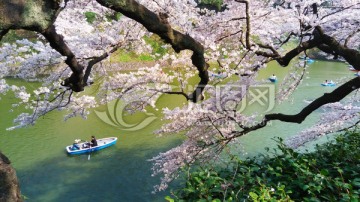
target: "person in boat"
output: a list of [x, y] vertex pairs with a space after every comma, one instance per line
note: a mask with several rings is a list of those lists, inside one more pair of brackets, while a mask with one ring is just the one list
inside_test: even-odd
[[96, 136], [91, 136], [91, 140], [90, 145], [92, 147], [98, 146], [97, 141], [95, 137]]
[[330, 80], [331, 81], [325, 80], [324, 85], [334, 85], [335, 84], [334, 81]]
[[89, 142], [85, 142], [82, 146], [82, 148], [87, 148], [94, 147], [98, 146], [97, 141], [95, 137], [96, 136], [91, 136], [91, 141]]

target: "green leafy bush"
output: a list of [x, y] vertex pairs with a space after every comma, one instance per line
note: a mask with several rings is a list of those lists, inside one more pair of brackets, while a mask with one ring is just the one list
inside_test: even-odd
[[168, 53], [169, 50], [163, 46], [165, 45], [164, 43], [161, 39], [161, 38], [155, 35], [153, 35], [150, 37], [145, 36], [144, 38], [145, 42], [151, 46], [153, 50], [152, 54], [155, 55], [157, 55], [156, 58], [159, 58], [167, 53]]
[[112, 12], [110, 13], [106, 13], [105, 16], [108, 21], [113, 21], [111, 20], [118, 21], [119, 21], [122, 16], [123, 15], [119, 12]]
[[140, 54], [142, 55], [138, 55], [140, 56], [138, 57], [140, 61], [152, 61], [155, 59], [149, 55], [144, 54]]
[[238, 159], [231, 162], [231, 166], [227, 168], [219, 168], [210, 170], [198, 168], [196, 171], [188, 173], [185, 185], [174, 193], [174, 200], [177, 201], [359, 201], [360, 189], [360, 133], [352, 131], [338, 136], [335, 141], [329, 142], [321, 146], [317, 145], [314, 152], [308, 153], [299, 153], [285, 146], [282, 139], [277, 139], [278, 147], [272, 154], [269, 148], [267, 154], [263, 154], [256, 157], [243, 160]]
[[84, 14], [88, 23], [92, 24], [95, 20], [96, 18], [96, 13], [89, 11], [85, 12]]
[[134, 52], [131, 51], [121, 50], [116, 51], [111, 57], [113, 62], [121, 62], [150, 61], [154, 61], [160, 58], [170, 51], [165, 45], [164, 42], [162, 42], [161, 38], [155, 35], [149, 36], [151, 37], [146, 36], [145, 35], [143, 39], [145, 40], [146, 44], [150, 45], [152, 49], [152, 52], [148, 54], [146, 53], [138, 54]]
[[201, 5], [205, 5], [214, 6], [218, 9], [216, 10], [220, 10], [222, 5], [223, 5], [223, 0], [200, 0], [199, 3]]
[[24, 38], [26, 38], [31, 41], [35, 41], [37, 40], [37, 36], [35, 32], [33, 32], [25, 30], [9, 30], [8, 32], [3, 38], [0, 43], [0, 44], [7, 43], [14, 43], [18, 40], [20, 40]]

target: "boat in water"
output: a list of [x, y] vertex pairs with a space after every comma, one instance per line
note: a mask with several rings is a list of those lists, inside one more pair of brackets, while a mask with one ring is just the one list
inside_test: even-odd
[[323, 83], [320, 85], [325, 86], [333, 86], [337, 85], [333, 82], [325, 82], [327, 83]]
[[226, 77], [226, 74], [220, 73], [222, 72], [216, 73], [214, 73], [210, 72], [209, 75], [216, 78], [221, 79]]
[[311, 63], [315, 62], [315, 60], [308, 57], [303, 56], [299, 56], [300, 59], [305, 60], [306, 60], [306, 62], [310, 64]]
[[89, 142], [79, 140], [75, 140], [75, 143], [71, 144], [73, 145], [66, 146], [65, 150], [66, 148], [67, 153], [72, 155], [75, 154], [82, 154], [100, 150], [116, 144], [117, 140], [117, 137], [109, 137], [105, 138], [97, 139], [97, 143], [98, 145], [94, 147], [89, 147]]
[[276, 78], [275, 74], [274, 74], [268, 78], [272, 83], [278, 82], [277, 81], [277, 76]]
[[277, 82], [277, 78], [269, 78], [270, 81], [274, 83]]

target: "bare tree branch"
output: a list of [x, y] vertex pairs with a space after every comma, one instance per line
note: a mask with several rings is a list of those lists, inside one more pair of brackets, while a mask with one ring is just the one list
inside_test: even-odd
[[184, 96], [187, 100], [190, 100], [189, 96], [183, 91], [167, 91], [155, 89], [149, 89], [149, 90], [161, 93], [172, 95], [180, 95]]
[[302, 110], [302, 111], [295, 115], [287, 115], [279, 113], [277, 114], [269, 114], [265, 116], [266, 121], [267, 120], [279, 120], [285, 122], [302, 123], [308, 115], [309, 115], [314, 111], [320, 107], [326, 104], [337, 102], [341, 100], [352, 92], [360, 88], [360, 77], [356, 77], [342, 85], [330, 93], [326, 93], [322, 96], [318, 98], [311, 103]]
[[360, 3], [356, 3], [356, 4], [346, 7], [340, 9], [336, 11], [323, 16], [320, 20], [323, 20], [325, 18], [335, 14], [341, 12], [345, 10], [350, 9], [355, 6], [358, 5], [360, 5]]
[[250, 30], [251, 32], [250, 27], [251, 29], [250, 22], [249, 5], [249, 4], [248, 0], [235, 0], [236, 2], [243, 3], [246, 5], [246, 33], [246, 48], [249, 49], [251, 48], [250, 39]]
[[351, 65], [355, 68], [355, 69], [360, 70], [360, 52], [354, 49], [351, 49], [346, 47], [342, 45], [334, 38], [325, 34], [324, 34], [323, 30], [319, 27], [316, 27], [316, 29], [320, 35], [320, 40], [326, 45], [330, 47], [333, 51], [341, 56]]
[[88, 79], [92, 70], [93, 66], [98, 63], [102, 61], [111, 55], [111, 53], [113, 53], [119, 49], [120, 46], [121, 48], [122, 43], [117, 43], [119, 44], [113, 45], [112, 49], [108, 52], [106, 52], [103, 54], [99, 56], [95, 57], [93, 57], [91, 61], [89, 61], [86, 69], [84, 74], [83, 81], [84, 84], [87, 85]]
[[275, 49], [275, 48], [269, 45], [262, 44], [258, 43], [257, 45], [261, 48], [267, 49], [271, 50], [274, 56], [280, 56], [280, 55]]
[[[306, 50], [311, 49], [317, 46], [320, 42], [316, 39], [314, 39], [307, 41], [303, 42], [295, 48], [287, 53], [282, 57], [277, 57], [277, 55], [273, 54], [273, 57], [274, 55], [276, 61], [282, 66], [287, 66], [293, 58], [294, 58], [302, 52]], [[259, 55], [261, 55], [266, 56], [260, 52], [255, 52]]]
[[348, 46], [347, 46], [351, 38], [356, 35], [356, 34], [360, 32], [360, 29], [358, 29], [354, 31], [345, 39], [344, 46], [344, 47], [348, 48]]
[[280, 47], [281, 46], [285, 44], [290, 40], [292, 36], [296, 36], [297, 35], [293, 32], [291, 32], [284, 41], [283, 41], [279, 39], [280, 43]]
[[83, 71], [84, 67], [78, 63], [77, 59], [73, 53], [66, 44], [62, 36], [58, 34], [57, 33], [54, 25], [51, 25], [51, 26], [42, 32], [41, 32], [44, 37], [49, 41], [51, 47], [58, 51], [61, 55], [68, 57], [65, 61], [66, 64], [71, 68], [72, 72], [73, 72], [71, 76], [64, 81], [63, 85], [71, 88], [73, 91], [78, 92], [83, 91], [84, 87], [83, 78]]
[[360, 120], [356, 122], [350, 126], [344, 128], [337, 131], [335, 132], [339, 132], [346, 131], [352, 128], [356, 127], [360, 124]]
[[242, 30], [238, 30], [240, 31], [237, 31], [233, 33], [231, 33], [216, 40], [215, 42], [218, 42], [223, 40], [227, 38], [238, 34], [238, 33], [242, 33]]

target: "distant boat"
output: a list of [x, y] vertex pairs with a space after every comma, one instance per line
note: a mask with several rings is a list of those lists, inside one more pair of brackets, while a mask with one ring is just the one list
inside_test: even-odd
[[320, 85], [325, 86], [333, 86], [337, 85], [333, 82], [331, 81], [329, 82], [323, 83]]
[[277, 78], [270, 78], [272, 77], [268, 78], [270, 81], [274, 83], [277, 82]]
[[225, 74], [219, 73], [218, 74], [214, 73], [210, 73], [210, 76], [217, 78], [224, 78], [227, 76]]
[[86, 147], [86, 145], [90, 144], [87, 142], [83, 142], [75, 143], [72, 145], [66, 146], [65, 150], [66, 148], [67, 153], [72, 155], [75, 154], [82, 154], [100, 150], [108, 147], [114, 145], [117, 141], [117, 137], [109, 137], [107, 138], [97, 139], [97, 142], [98, 146], [92, 147]]
[[299, 56], [300, 59], [306, 60], [306, 62], [311, 63], [315, 62], [316, 61], [312, 59], [304, 56]]

